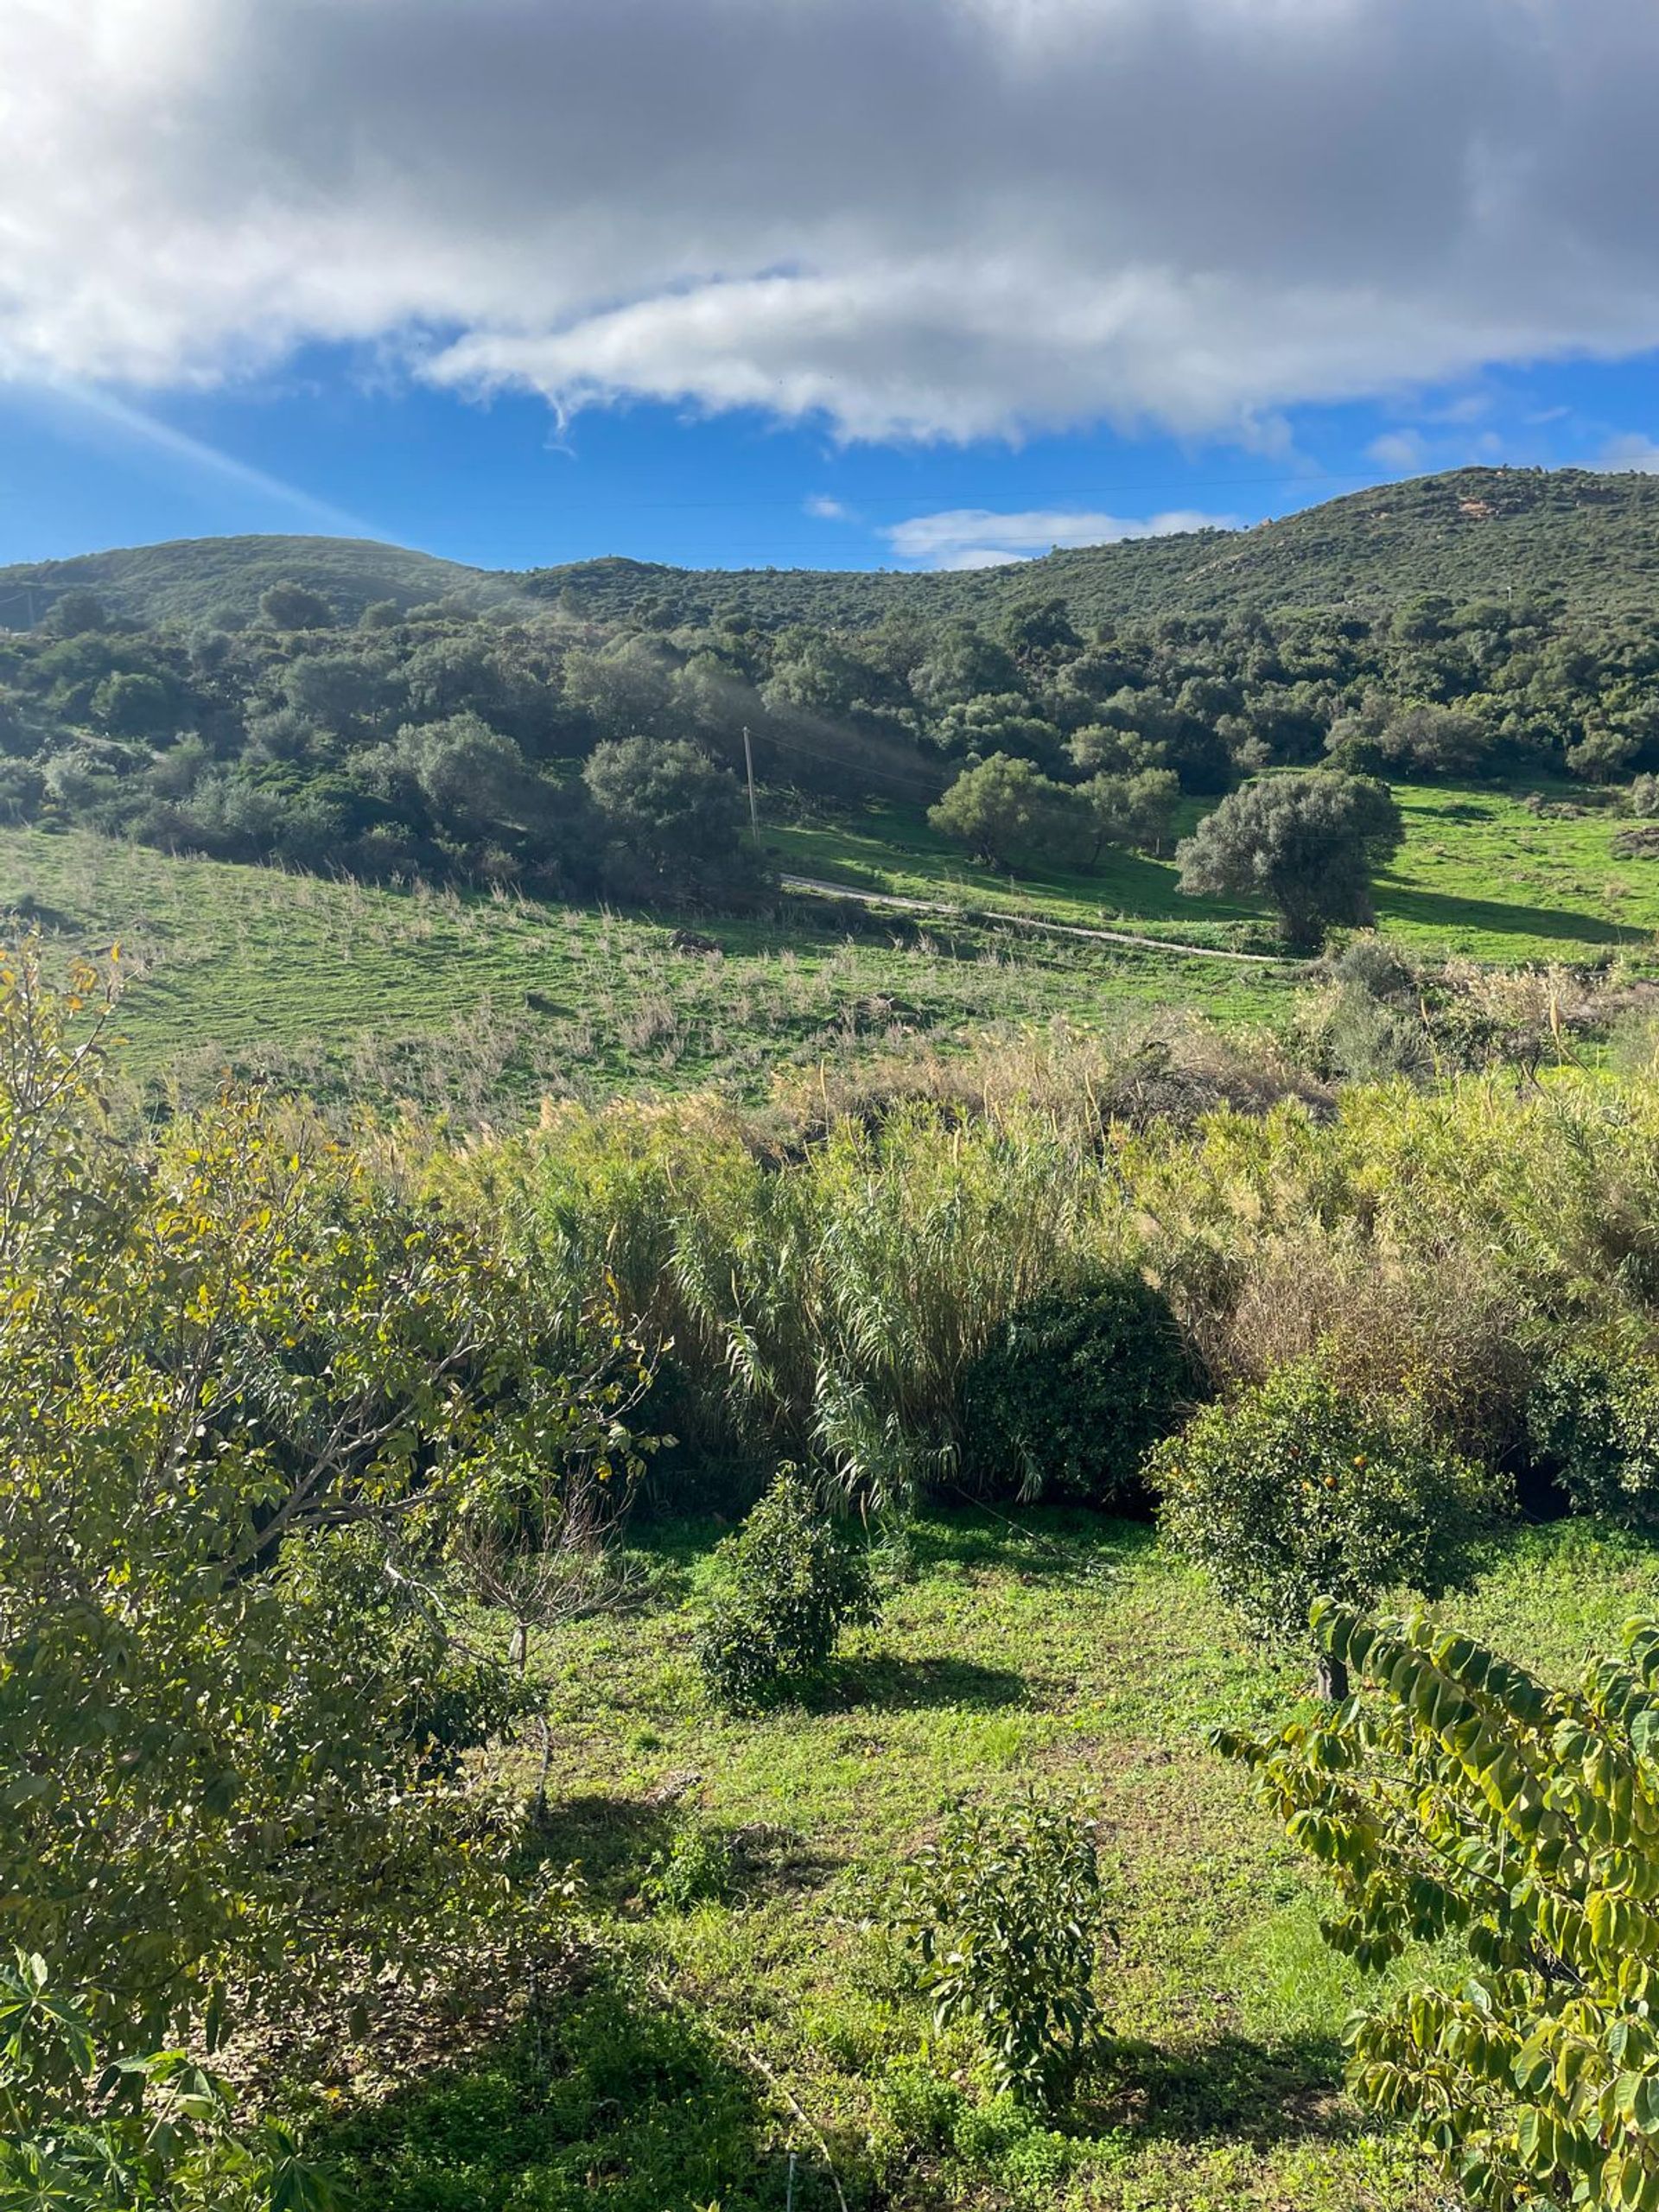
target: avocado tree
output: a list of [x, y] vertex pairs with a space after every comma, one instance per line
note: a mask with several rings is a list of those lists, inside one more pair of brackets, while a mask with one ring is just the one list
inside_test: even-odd
[[1265, 899], [1278, 910], [1287, 941], [1300, 950], [1317, 950], [1332, 924], [1368, 926], [1375, 920], [1370, 879], [1403, 842], [1404, 827], [1398, 808], [1386, 785], [1370, 778], [1328, 771], [1263, 777], [1230, 794], [1176, 849], [1180, 891], [1189, 896], [1238, 896]]
[[1626, 1630], [1626, 1661], [1591, 1663], [1575, 1690], [1557, 1690], [1466, 1637], [1445, 1632], [1423, 1618], [1376, 1624], [1327, 1601], [1314, 1609], [1313, 1630], [1332, 1662], [1363, 1679], [1367, 1694], [1264, 1738], [1219, 1731], [1217, 1747], [1255, 1771], [1264, 1799], [1336, 1886], [1338, 1909], [1323, 1925], [1327, 1942], [1372, 1970], [1419, 1943], [1458, 1944], [1467, 1959], [1373, 1998], [1347, 2028], [1350, 2085], [1367, 2104], [1407, 2120], [1469, 2200], [1498, 2212], [1584, 2206], [1656, 2212], [1659, 2201], [1659, 1621], [1637, 1621]]

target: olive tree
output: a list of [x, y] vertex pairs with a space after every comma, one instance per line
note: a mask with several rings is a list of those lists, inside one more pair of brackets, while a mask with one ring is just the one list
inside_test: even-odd
[[1190, 896], [1240, 896], [1266, 899], [1278, 910], [1288, 942], [1300, 949], [1316, 949], [1332, 924], [1367, 926], [1374, 920], [1370, 879], [1403, 842], [1405, 827], [1388, 787], [1372, 779], [1324, 771], [1260, 778], [1230, 794], [1177, 848], [1180, 891]]
[[742, 842], [747, 817], [741, 789], [732, 773], [697, 746], [684, 741], [633, 736], [598, 745], [584, 766], [583, 781], [603, 830], [613, 841], [620, 887], [641, 893], [713, 898], [753, 888], [760, 871]]
[[1029, 759], [999, 753], [963, 771], [928, 814], [931, 827], [991, 864], [1005, 867], [1023, 857], [1064, 863], [1084, 858], [1100, 838], [1093, 808], [1080, 791], [1046, 779]]

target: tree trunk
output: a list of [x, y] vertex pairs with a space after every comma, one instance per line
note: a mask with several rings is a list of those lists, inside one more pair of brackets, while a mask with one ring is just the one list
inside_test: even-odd
[[1331, 1703], [1339, 1703], [1345, 1700], [1351, 1692], [1346, 1662], [1329, 1654], [1322, 1653], [1317, 1658], [1313, 1689], [1320, 1700]]

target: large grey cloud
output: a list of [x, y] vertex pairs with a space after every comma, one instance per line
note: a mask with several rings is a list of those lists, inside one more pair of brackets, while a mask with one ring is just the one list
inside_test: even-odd
[[1461, 375], [1485, 362], [1659, 345], [1659, 11], [1647, 0], [6, 0], [0, 19], [0, 373], [162, 384], [236, 372], [312, 339], [386, 341], [422, 373], [467, 391], [524, 385], [566, 409], [634, 395], [827, 418], [842, 435], [962, 437], [1103, 417], [1268, 438], [1276, 409]]

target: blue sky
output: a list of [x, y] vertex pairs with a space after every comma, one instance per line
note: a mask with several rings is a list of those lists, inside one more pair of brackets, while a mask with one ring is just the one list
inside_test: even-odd
[[1375, 481], [1472, 461], [1651, 467], [1659, 458], [1659, 12], [1649, 0], [33, 0], [0, 19], [0, 561], [214, 531], [360, 531], [486, 565], [523, 566], [614, 552], [694, 564], [959, 565], [1212, 517], [1249, 522]]
[[[1393, 478], [1469, 462], [1551, 466], [1659, 463], [1659, 361], [1508, 369], [1394, 401], [1294, 410], [1280, 451], [1105, 429], [925, 447], [840, 443], [822, 426], [781, 425], [751, 410], [710, 416], [645, 401], [591, 410], [561, 427], [541, 399], [507, 393], [481, 403], [403, 379], [370, 378], [346, 353], [318, 350], [283, 373], [211, 392], [93, 402], [33, 387], [0, 392], [0, 562], [28, 560], [175, 537], [248, 531], [360, 532], [481, 566], [518, 568], [618, 553], [693, 566], [931, 567], [940, 552], [913, 550], [917, 519], [979, 511], [1096, 537], [1090, 517], [1139, 521], [1190, 513], [1248, 523]], [[1005, 551], [996, 521], [958, 529], [943, 550]]]

